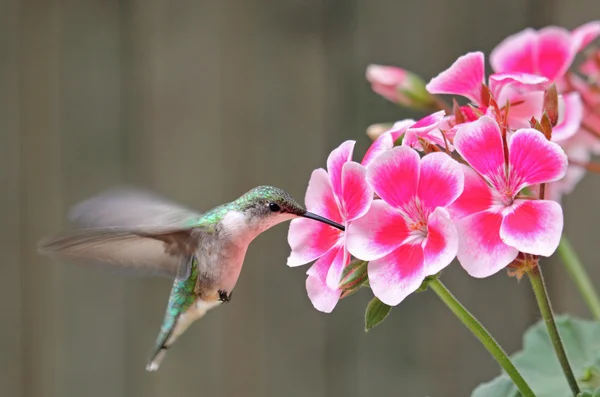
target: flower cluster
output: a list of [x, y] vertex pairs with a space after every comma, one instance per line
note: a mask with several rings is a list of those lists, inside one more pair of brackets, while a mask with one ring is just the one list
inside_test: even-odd
[[[371, 127], [368, 133], [374, 140], [361, 163], [352, 161], [354, 141], [345, 142], [332, 152], [327, 161], [327, 169], [313, 171], [306, 194], [307, 209], [345, 225], [345, 232], [303, 218], [292, 221], [288, 238], [292, 251], [287, 265], [296, 266], [317, 260], [309, 270], [306, 285], [309, 297], [318, 310], [330, 312], [345, 293], [347, 273], [364, 268], [349, 266], [353, 257], [367, 262], [368, 285], [382, 302], [394, 306], [420, 288], [427, 277], [436, 275], [455, 259], [472, 277], [488, 277], [509, 266], [524, 260], [537, 261], [538, 256], [550, 256], [558, 247], [563, 227], [563, 213], [559, 203], [561, 195], [570, 192], [587, 168], [592, 154], [600, 153], [600, 51], [590, 51], [578, 74], [569, 71], [576, 55], [600, 35], [600, 21], [586, 24], [572, 31], [552, 26], [538, 31], [528, 29], [507, 38], [491, 52], [490, 60], [494, 73], [486, 79], [484, 53], [472, 52], [460, 57], [448, 68], [426, 84], [415, 75], [399, 68], [371, 65], [366, 75], [375, 92], [399, 104], [434, 111], [419, 120], [400, 120], [388, 128]], [[469, 102], [464, 105], [448, 106], [438, 94], [456, 95]]]

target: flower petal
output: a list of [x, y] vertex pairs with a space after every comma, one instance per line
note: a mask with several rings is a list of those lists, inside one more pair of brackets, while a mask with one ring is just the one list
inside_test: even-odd
[[529, 28], [510, 36], [503, 40], [499, 45], [494, 48], [490, 54], [490, 63], [493, 69], [497, 73], [523, 73], [536, 74], [537, 70], [533, 59], [536, 55], [537, 43], [537, 33], [532, 29]]
[[544, 99], [544, 91], [534, 91], [516, 95], [512, 95], [510, 99], [511, 104], [509, 109], [508, 120], [508, 124], [512, 129], [525, 128], [529, 128], [531, 118], [534, 117], [539, 120], [542, 116]]
[[[442, 110], [425, 117], [415, 123], [407, 129], [402, 144], [422, 151], [422, 147], [418, 139], [420, 137], [421, 137], [444, 146], [443, 136], [439, 130], [439, 125], [444, 121], [445, 111]], [[435, 135], [437, 131], [437, 137]]]
[[496, 121], [490, 117], [486, 116], [482, 116], [479, 120], [463, 125], [457, 132], [454, 141], [455, 148], [459, 153], [477, 172], [486, 177], [491, 181], [497, 179], [499, 174], [503, 173], [504, 163], [504, 158], [503, 147], [500, 129]]
[[335, 247], [311, 266], [307, 272], [308, 276], [306, 282], [306, 287], [308, 296], [314, 307], [318, 310], [329, 314], [334, 308], [339, 300], [342, 290], [329, 288], [326, 283], [327, 274], [333, 262], [343, 261], [343, 247]]
[[419, 156], [416, 151], [408, 147], [400, 146], [392, 149], [378, 156], [370, 165], [367, 170], [367, 179], [377, 194], [381, 198], [394, 207], [400, 208], [415, 197], [417, 190], [419, 171]]
[[534, 129], [529, 128], [517, 130], [512, 136], [509, 142], [509, 183], [513, 193], [515, 194], [520, 191], [523, 187], [558, 180], [564, 176], [568, 165], [567, 157], [562, 149], [558, 144], [548, 141], [542, 133]]
[[374, 193], [372, 187], [367, 183], [366, 176], [366, 168], [358, 163], [352, 161], [344, 164], [342, 171], [342, 193], [341, 200], [344, 211], [344, 216], [347, 222], [354, 220], [364, 215], [368, 210], [372, 202]]
[[409, 235], [409, 231], [405, 220], [398, 210], [382, 200], [374, 200], [369, 210], [366, 215], [358, 219], [350, 224], [346, 232], [346, 244], [350, 253], [356, 257], [363, 260], [370, 260], [380, 258], [388, 254], [397, 248], [406, 240]]
[[392, 135], [389, 131], [386, 131], [377, 138], [371, 145], [365, 154], [361, 164], [366, 167], [378, 156], [384, 152], [393, 148], [394, 146], [394, 141]]
[[310, 262], [320, 257], [330, 250], [340, 240], [341, 231], [319, 222], [310, 219], [302, 218], [298, 218], [291, 221], [288, 236], [288, 242], [291, 248], [291, 253], [287, 260], [287, 265], [291, 267], [299, 266]]
[[504, 243], [500, 238], [500, 228], [503, 219], [501, 213], [489, 211], [483, 211], [462, 219], [456, 223], [457, 230], [460, 237], [457, 257], [462, 267], [473, 277], [482, 278], [490, 276], [504, 268], [514, 260], [518, 254], [519, 250]]
[[577, 47], [573, 46], [570, 32], [563, 28], [553, 26], [549, 26], [538, 31], [537, 72], [550, 80], [554, 80], [562, 76], [569, 68], [574, 59]]
[[431, 211], [438, 207], [446, 207], [454, 201], [461, 195], [464, 185], [464, 175], [459, 163], [443, 152], [436, 152], [426, 155], [421, 159], [418, 191], [417, 195], [423, 207]]
[[347, 250], [344, 246], [342, 246], [336, 256], [334, 260], [331, 264], [327, 273], [326, 280], [326, 284], [329, 289], [334, 290], [338, 289], [339, 284], [345, 267], [350, 263], [350, 255]]
[[412, 119], [405, 119], [396, 122], [389, 131], [391, 134], [394, 142], [399, 138], [405, 133], [407, 129], [415, 124], [415, 121]]
[[321, 168], [320, 169], [314, 170], [311, 176], [305, 196], [305, 203], [308, 210], [317, 214], [325, 217], [339, 223], [343, 223], [340, 211], [333, 190], [329, 176], [325, 170]]
[[424, 258], [425, 276], [436, 274], [449, 265], [456, 255], [458, 250], [459, 238], [456, 228], [445, 208], [437, 207], [429, 217], [427, 223], [427, 228], [428, 234], [424, 248]]
[[464, 188], [462, 193], [457, 200], [452, 203], [448, 208], [453, 219], [460, 219], [475, 213], [484, 211], [490, 208], [493, 204], [493, 197], [491, 189], [473, 169], [465, 165], [460, 165], [464, 174]]
[[586, 46], [600, 36], [600, 21], [591, 21], [574, 29], [571, 33], [576, 52], [583, 50]]
[[482, 88], [484, 81], [485, 74], [484, 57], [483, 52], [470, 52], [460, 57], [447, 69], [431, 80], [426, 86], [427, 91], [433, 94], [451, 94], [463, 96], [470, 99], [474, 104], [481, 104]]
[[369, 262], [368, 267], [368, 274], [371, 288], [375, 296], [379, 298], [383, 303], [393, 306], [397, 305], [407, 296], [418, 289], [424, 280], [424, 271], [423, 264], [424, 258], [422, 249], [420, 245], [404, 244], [388, 255], [382, 258]]
[[537, 90], [538, 91], [543, 91], [549, 84], [549, 80], [542, 76], [524, 73], [497, 73], [489, 76], [489, 88], [497, 102], [500, 106], [504, 106], [505, 102], [515, 96], [514, 94], [520, 94]]
[[561, 206], [556, 202], [548, 200], [516, 200], [514, 204], [507, 209], [509, 212], [505, 215], [500, 228], [500, 237], [504, 242], [520, 251], [536, 255], [551, 256], [559, 245], [563, 227], [563, 215]]
[[584, 110], [583, 103], [580, 96], [576, 91], [559, 97], [559, 115], [558, 124], [552, 129], [552, 141], [556, 142], [563, 141], [573, 136], [580, 129]]
[[356, 142], [350, 140], [344, 142], [337, 148], [331, 152], [327, 160], [327, 168], [334, 194], [338, 197], [341, 197], [342, 193], [342, 168], [345, 163], [352, 160], [352, 156], [354, 148]]

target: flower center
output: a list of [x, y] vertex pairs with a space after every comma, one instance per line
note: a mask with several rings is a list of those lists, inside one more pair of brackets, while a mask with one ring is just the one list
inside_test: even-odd
[[427, 216], [419, 200], [415, 197], [414, 199], [404, 206], [403, 210], [403, 214], [406, 220], [407, 225], [411, 235], [418, 238], [426, 238], [428, 233], [427, 232]]

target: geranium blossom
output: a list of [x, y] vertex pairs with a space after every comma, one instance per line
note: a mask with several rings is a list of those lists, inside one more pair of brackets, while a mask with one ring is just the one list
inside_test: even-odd
[[543, 76], [552, 81], [562, 78], [572, 64], [576, 54], [584, 48], [600, 34], [600, 21], [594, 21], [579, 27], [571, 32], [561, 27], [552, 26], [546, 27], [538, 31], [529, 28], [508, 37], [495, 48], [490, 55], [490, 62], [495, 72], [500, 73], [527, 73]]
[[465, 178], [464, 194], [450, 207], [461, 237], [457, 256], [462, 266], [474, 277], [487, 277], [507, 266], [522, 252], [537, 255], [550, 256], [556, 249], [560, 240], [563, 224], [562, 209], [558, 203], [548, 200], [527, 199], [518, 195], [526, 187], [558, 180], [566, 174], [567, 158], [560, 146], [547, 140], [539, 131], [530, 128], [517, 130], [508, 140], [507, 146], [508, 158], [505, 158], [505, 150], [500, 127], [493, 118], [484, 116], [478, 120], [459, 129], [454, 140], [455, 148], [473, 169], [464, 166]]
[[372, 90], [390, 101], [410, 107], [421, 108], [428, 108], [434, 105], [434, 99], [425, 89], [424, 82], [415, 74], [403, 69], [391, 66], [373, 65], [369, 65], [366, 72], [366, 78], [371, 84]]
[[[345, 246], [345, 232], [324, 224], [314, 225], [321, 222], [308, 222], [303, 218], [297, 218], [291, 222], [288, 237], [288, 241], [292, 251], [287, 262], [288, 266], [298, 266], [316, 260], [307, 272], [308, 276], [306, 282], [307, 293], [316, 309], [325, 312], [331, 312], [339, 300], [342, 291], [337, 287], [344, 268], [351, 260]], [[367, 183], [365, 178], [366, 170], [364, 166], [351, 160], [355, 141], [346, 141], [331, 153], [327, 161], [327, 171], [321, 168], [314, 171], [310, 179], [305, 199], [306, 206], [308, 210], [349, 227], [351, 223], [366, 213], [370, 206], [373, 198], [373, 190]], [[382, 150], [388, 150], [388, 146], [382, 145], [380, 149], [374, 147], [370, 156], [365, 158], [365, 165]]]
[[445, 153], [432, 153], [420, 159], [418, 153], [409, 147], [400, 146], [381, 154], [367, 168], [367, 180], [381, 200], [375, 200], [365, 216], [353, 222], [347, 230], [347, 242], [349, 251], [358, 258], [369, 261], [368, 274], [373, 293], [383, 302], [390, 305], [396, 305], [420, 286], [426, 276], [435, 274], [447, 266], [455, 256], [458, 248], [458, 235], [446, 209], [463, 191], [463, 176], [459, 164]]
[[[489, 92], [485, 88], [485, 72], [484, 55], [480, 52], [472, 52], [460, 57], [447, 69], [431, 80], [426, 87], [430, 93], [460, 95], [470, 99], [484, 114], [487, 109], [488, 92], [500, 107], [504, 107], [506, 103], [510, 104], [507, 121], [509, 126], [514, 129], [528, 127], [530, 118], [534, 117], [539, 120], [543, 112], [544, 96], [544, 89], [549, 85], [549, 80], [545, 77], [519, 71], [490, 75], [488, 84]], [[553, 140], [557, 141], [567, 139], [576, 133], [581, 122], [582, 114], [582, 105], [577, 93], [573, 93], [566, 97], [559, 96], [559, 117], [558, 124], [553, 132]]]

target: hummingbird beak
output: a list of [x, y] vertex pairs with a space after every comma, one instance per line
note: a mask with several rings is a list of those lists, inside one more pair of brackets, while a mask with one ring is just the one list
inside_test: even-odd
[[340, 230], [345, 231], [345, 227], [344, 226], [333, 221], [313, 213], [307, 211], [303, 214], [300, 216], [311, 219], [327, 224]]

